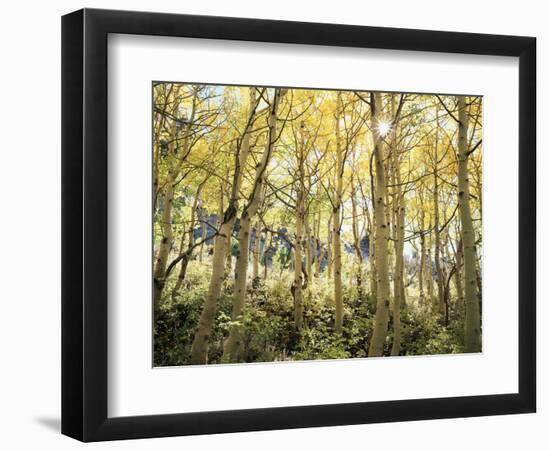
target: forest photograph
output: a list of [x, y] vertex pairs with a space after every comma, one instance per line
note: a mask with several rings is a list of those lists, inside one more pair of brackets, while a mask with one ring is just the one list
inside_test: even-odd
[[466, 95], [220, 85], [174, 82], [152, 82], [152, 246], [153, 365], [157, 367], [209, 364], [224, 364], [475, 353], [482, 352], [482, 97]]

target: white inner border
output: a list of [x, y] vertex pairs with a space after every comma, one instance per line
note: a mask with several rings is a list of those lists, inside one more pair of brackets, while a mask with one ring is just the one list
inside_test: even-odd
[[[108, 413], [109, 417], [232, 409], [508, 393], [518, 392], [518, 267], [517, 263], [518, 233], [518, 59], [514, 58], [274, 44], [143, 36], [110, 35], [108, 40], [109, 144], [109, 261]], [[151, 290], [152, 281], [151, 268], [151, 80], [395, 91], [484, 95], [484, 145], [483, 346], [483, 354], [288, 363], [272, 363], [164, 368], [152, 369]]]

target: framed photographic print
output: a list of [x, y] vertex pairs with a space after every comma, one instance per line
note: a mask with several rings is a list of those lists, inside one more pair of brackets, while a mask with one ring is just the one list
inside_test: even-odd
[[535, 79], [536, 43], [535, 38], [308, 23], [84, 9], [62, 17], [63, 166], [62, 433], [84, 441], [155, 437], [534, 412], [536, 403], [535, 280], [536, 211], [535, 206]]

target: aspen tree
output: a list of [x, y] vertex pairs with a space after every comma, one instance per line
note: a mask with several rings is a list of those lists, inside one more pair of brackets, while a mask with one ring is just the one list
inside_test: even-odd
[[[305, 240], [304, 235], [304, 229], [306, 226], [306, 209], [305, 204], [306, 200], [305, 175], [305, 147], [303, 135], [303, 122], [300, 126], [300, 139], [296, 149], [297, 166], [296, 199], [296, 205], [295, 218], [296, 226], [294, 244], [294, 281], [291, 289], [294, 299], [294, 327], [299, 330], [302, 326], [303, 320], [303, 290], [304, 282], [303, 273], [308, 274], [307, 269], [303, 271], [303, 248]], [[308, 263], [307, 250], [306, 250], [306, 267]]]
[[469, 157], [468, 138], [468, 130], [469, 120], [465, 96], [457, 96], [458, 110], [458, 199], [462, 229], [463, 253], [464, 257], [465, 311], [465, 331], [464, 342], [465, 352], [481, 352], [480, 308], [477, 289], [476, 260], [475, 238], [470, 205], [470, 195], [468, 161]]
[[336, 179], [333, 203], [332, 224], [332, 246], [334, 293], [335, 317], [335, 330], [336, 334], [342, 334], [343, 318], [343, 298], [342, 275], [341, 238], [341, 223], [344, 169], [344, 154], [345, 150], [342, 146], [340, 130], [340, 122], [343, 113], [342, 94], [338, 91], [335, 119], [336, 149]]
[[[390, 130], [390, 144], [391, 158], [395, 175], [394, 209], [395, 219], [395, 262], [393, 278], [394, 284], [393, 321], [393, 332], [394, 336], [391, 353], [392, 356], [398, 356], [400, 351], [401, 341], [401, 312], [402, 306], [405, 300], [405, 292], [403, 276], [404, 264], [404, 231], [405, 209], [405, 200], [402, 191], [401, 164], [397, 146], [397, 128], [399, 111], [395, 108], [395, 97], [392, 93], [391, 100], [391, 112], [393, 119], [392, 127]], [[399, 109], [403, 103], [403, 98], [401, 98]]]
[[376, 224], [375, 249], [377, 296], [374, 326], [368, 353], [369, 357], [382, 356], [388, 327], [390, 298], [389, 285], [388, 258], [388, 231], [386, 217], [386, 209], [385, 200], [387, 196], [385, 160], [382, 149], [382, 142], [379, 127], [383, 122], [382, 99], [380, 93], [371, 93], [370, 97], [371, 111], [371, 132], [372, 136], [376, 175], [374, 212]]
[[438, 292], [437, 299], [437, 304], [434, 306], [442, 318], [445, 314], [445, 300], [444, 302], [445, 278], [441, 262], [441, 233], [440, 229], [439, 180], [438, 166], [439, 160], [439, 154], [438, 150], [439, 144], [439, 114], [438, 107], [435, 105], [436, 113], [436, 121], [435, 138], [433, 164], [433, 180], [434, 184], [433, 191], [434, 228], [435, 247], [434, 250], [434, 260], [436, 272]]
[[354, 174], [355, 168], [355, 164], [350, 176], [350, 180], [352, 212], [352, 225], [353, 245], [356, 261], [355, 263], [356, 267], [355, 272], [357, 287], [357, 291], [360, 299], [363, 297], [362, 278], [362, 266], [363, 260], [361, 248], [361, 239], [358, 227], [358, 216], [356, 195], [358, 190], [355, 184], [355, 178]]
[[257, 220], [254, 230], [255, 238], [253, 252], [253, 272], [252, 276], [253, 284], [258, 282], [259, 276], [260, 251], [261, 243], [261, 239], [260, 224]]

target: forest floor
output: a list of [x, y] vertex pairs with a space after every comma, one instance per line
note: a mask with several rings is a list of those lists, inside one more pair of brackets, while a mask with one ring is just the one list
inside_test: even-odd
[[[359, 290], [355, 277], [348, 276], [354, 268], [345, 265], [344, 280], [351, 280], [344, 284], [344, 325], [341, 337], [334, 333], [333, 285], [324, 272], [309, 284], [304, 296], [304, 325], [299, 331], [295, 329], [293, 319], [293, 297], [291, 291], [293, 272], [279, 267], [272, 268], [267, 279], [248, 283], [244, 322], [244, 353], [242, 362], [262, 362], [304, 360], [366, 358], [373, 326], [375, 308], [374, 299], [368, 290], [367, 273], [363, 275], [365, 288]], [[200, 263], [197, 259], [190, 262], [185, 283], [177, 293], [173, 293], [173, 283], [167, 285], [162, 303], [162, 311], [156, 322], [154, 354], [155, 366], [175, 366], [189, 364], [191, 347], [208, 286], [210, 274], [208, 256]], [[406, 306], [402, 309], [401, 320], [402, 324], [400, 356], [462, 353], [463, 332], [460, 320], [451, 320], [449, 327], [443, 324], [427, 301], [421, 304], [416, 285], [412, 284], [406, 290]], [[233, 289], [232, 278], [228, 275], [223, 287], [209, 348], [208, 364], [220, 363], [224, 344], [231, 325], [231, 312]], [[383, 355], [390, 355], [393, 339], [391, 317]], [[451, 315], [456, 316], [459, 311], [451, 311]]]

